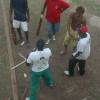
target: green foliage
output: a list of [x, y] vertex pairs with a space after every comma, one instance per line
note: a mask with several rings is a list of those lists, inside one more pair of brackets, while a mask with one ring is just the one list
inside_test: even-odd
[[80, 0], [69, 0], [73, 3], [76, 3]]

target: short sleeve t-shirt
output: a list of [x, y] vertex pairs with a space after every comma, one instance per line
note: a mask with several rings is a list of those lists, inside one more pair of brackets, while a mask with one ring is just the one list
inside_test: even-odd
[[26, 0], [11, 0], [12, 2], [12, 7], [14, 10], [14, 19], [21, 21], [26, 21], [27, 20], [26, 17]]
[[27, 58], [27, 63], [30, 63], [32, 67], [32, 71], [35, 72], [40, 72], [47, 69], [48, 67], [49, 69], [49, 59], [52, 54], [50, 49], [49, 48], [45, 48], [43, 51], [38, 51], [38, 50], [34, 52], [31, 52], [29, 55], [28, 60]]
[[[90, 38], [90, 34], [88, 33], [87, 32], [87, 37], [85, 38], [83, 38], [79, 40], [77, 45], [76, 50], [72, 55], [76, 55], [78, 52], [82, 52], [82, 54], [81, 54], [77, 57], [75, 58], [81, 60], [86, 60], [90, 55], [90, 42], [91, 42]], [[84, 33], [83, 32], [83, 34], [84, 34]]]
[[63, 0], [45, 0], [45, 3], [47, 7], [46, 16], [47, 21], [51, 22], [52, 23], [56, 23], [60, 22], [60, 14], [61, 16], [62, 9], [66, 9], [70, 7], [69, 3], [68, 3]]

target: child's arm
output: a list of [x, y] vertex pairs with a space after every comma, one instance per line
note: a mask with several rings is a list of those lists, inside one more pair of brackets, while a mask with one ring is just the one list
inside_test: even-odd
[[67, 25], [67, 32], [69, 35], [70, 37], [71, 33], [70, 33], [71, 21], [72, 21], [70, 17], [69, 17]]

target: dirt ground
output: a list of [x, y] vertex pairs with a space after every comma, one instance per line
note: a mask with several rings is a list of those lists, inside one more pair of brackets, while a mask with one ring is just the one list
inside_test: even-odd
[[[37, 94], [37, 100], [84, 100], [100, 100], [100, 77], [99, 79], [100, 74], [99, 69], [100, 65], [99, 61], [100, 57], [100, 49], [99, 45], [100, 41], [99, 39], [100, 35], [100, 28], [94, 25], [91, 25], [91, 17], [96, 16], [100, 17], [100, 1], [98, 0], [76, 0], [75, 5], [83, 5], [86, 7], [87, 11], [87, 19], [89, 27], [89, 33], [90, 31], [92, 41], [91, 46], [91, 55], [88, 60], [87, 63], [86, 68], [86, 72], [84, 76], [82, 77], [79, 76], [77, 72], [77, 67], [75, 70], [75, 76], [73, 77], [68, 77], [63, 74], [63, 72], [67, 67], [68, 69], [68, 60], [70, 57], [71, 52], [71, 48], [69, 48], [67, 55], [61, 56], [59, 54], [62, 48], [62, 45], [65, 33], [66, 32], [67, 16], [72, 10], [66, 11], [62, 14], [61, 23], [61, 30], [56, 36], [56, 41], [52, 41], [47, 47], [51, 48], [53, 55], [50, 62], [50, 68], [52, 72], [53, 77], [55, 81], [56, 85], [55, 87], [51, 89], [46, 87], [43, 81], [40, 81], [40, 87]], [[21, 47], [18, 45], [16, 46], [12, 44], [13, 51], [15, 63], [16, 64], [22, 61], [22, 59], [18, 56], [17, 52], [19, 51], [24, 55], [28, 54], [35, 46], [36, 41], [38, 38], [42, 38], [45, 40], [47, 40], [47, 33], [46, 24], [46, 20], [44, 20], [44, 21], [41, 28], [41, 32], [39, 37], [36, 37], [35, 32], [36, 34], [37, 24], [39, 20], [39, 16], [43, 5], [43, 2], [40, 0], [30, 0], [29, 3], [31, 19], [31, 21], [29, 25], [29, 32], [31, 44], [31, 48], [26, 48], [25, 46]], [[10, 78], [9, 64], [8, 60], [7, 55], [6, 41], [5, 34], [1, 34], [4, 32], [2, 16], [0, 16], [0, 68], [1, 66], [0, 73], [0, 78], [3, 80], [0, 80], [0, 100], [11, 100], [12, 96], [11, 98]], [[26, 85], [27, 85], [26, 81], [23, 76], [24, 71], [26, 71], [25, 65], [23, 65], [16, 69], [17, 79], [19, 94], [20, 98], [21, 98]], [[7, 5], [9, 4], [8, 1], [10, 0], [5, 0], [6, 10], [9, 6]], [[0, 15], [2, 14], [2, 10], [0, 7]], [[10, 99], [5, 99], [5, 98], [9, 98]], [[74, 0], [70, 0], [72, 1]], [[6, 92], [5, 90], [6, 88]]]

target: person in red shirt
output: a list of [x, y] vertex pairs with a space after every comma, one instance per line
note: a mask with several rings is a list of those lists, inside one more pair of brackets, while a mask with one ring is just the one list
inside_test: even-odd
[[45, 0], [45, 2], [43, 11], [44, 13], [45, 7], [47, 9], [46, 12], [46, 17], [48, 25], [48, 38], [49, 38], [47, 42], [45, 43], [48, 44], [49, 44], [50, 40], [53, 38], [54, 41], [55, 39], [55, 33], [59, 31], [60, 23], [60, 17], [62, 12], [66, 9], [70, 7], [70, 4], [66, 2], [63, 0]]

